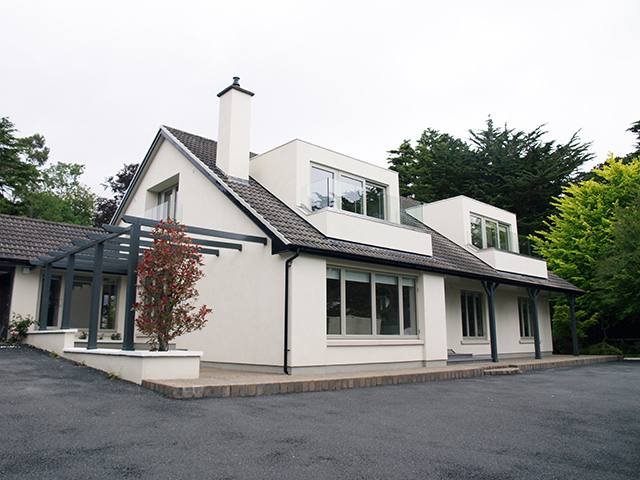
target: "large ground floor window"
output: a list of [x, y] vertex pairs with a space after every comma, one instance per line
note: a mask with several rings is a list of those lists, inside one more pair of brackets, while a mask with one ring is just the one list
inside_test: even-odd
[[416, 278], [337, 267], [327, 267], [327, 295], [326, 299], [327, 335], [349, 335], [388, 336], [417, 335], [416, 306]]
[[[70, 318], [70, 328], [89, 328], [89, 322], [91, 307], [92, 277], [74, 276]], [[104, 330], [116, 330], [116, 325], [117, 293], [118, 291], [118, 278], [104, 277], [103, 279], [99, 323], [99, 329]]]
[[463, 337], [470, 338], [485, 338], [484, 317], [484, 310], [482, 294], [474, 292], [468, 292], [462, 291], [461, 296], [462, 327]]

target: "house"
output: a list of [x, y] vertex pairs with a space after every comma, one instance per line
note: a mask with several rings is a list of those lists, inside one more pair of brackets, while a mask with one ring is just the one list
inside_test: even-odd
[[[202, 352], [201, 362], [212, 365], [261, 371], [283, 371], [289, 374], [439, 365], [461, 358], [500, 358], [549, 355], [552, 351], [549, 297], [564, 294], [571, 300], [582, 291], [547, 270], [545, 262], [518, 253], [517, 220], [514, 214], [463, 196], [426, 204], [400, 197], [397, 173], [298, 139], [258, 155], [249, 152], [251, 96], [236, 80], [221, 92], [218, 142], [162, 125], [110, 225], [109, 232], [122, 231], [134, 218], [155, 221], [169, 216], [202, 232], [226, 232], [227, 238], [248, 240], [205, 260], [204, 277], [198, 284], [201, 302], [214, 310], [205, 328], [175, 340], [176, 349]], [[124, 286], [126, 273], [114, 267], [111, 278], [115, 279], [113, 307], [102, 310], [115, 312], [113, 331], [125, 334]]]

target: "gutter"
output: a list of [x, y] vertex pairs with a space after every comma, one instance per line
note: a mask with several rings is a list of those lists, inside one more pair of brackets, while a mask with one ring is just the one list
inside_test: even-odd
[[284, 322], [284, 357], [283, 370], [285, 375], [290, 375], [288, 367], [288, 360], [289, 344], [288, 340], [289, 320], [289, 310], [288, 306], [289, 302], [289, 269], [292, 263], [300, 254], [300, 249], [297, 249], [294, 255], [286, 260], [285, 265], [285, 277]]

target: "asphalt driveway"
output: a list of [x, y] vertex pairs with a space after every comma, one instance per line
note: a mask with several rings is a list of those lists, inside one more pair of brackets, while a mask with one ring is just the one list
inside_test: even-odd
[[511, 376], [489, 377], [325, 392], [225, 399], [174, 400], [120, 380], [109, 380], [108, 375], [27, 347], [14, 349], [0, 348], [0, 479], [57, 478], [152, 478], [156, 479], [209, 478], [241, 479], [252, 478], [302, 479], [307, 478], [381, 479], [398, 478], [447, 479], [640, 479], [640, 362], [619, 362], [540, 371]]

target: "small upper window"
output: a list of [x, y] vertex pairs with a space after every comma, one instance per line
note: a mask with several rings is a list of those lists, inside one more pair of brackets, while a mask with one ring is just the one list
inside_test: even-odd
[[157, 203], [160, 208], [160, 218], [165, 219], [170, 218], [175, 220], [178, 216], [177, 207], [178, 185], [175, 185], [170, 188], [158, 193], [158, 203]]
[[471, 214], [470, 219], [471, 243], [478, 248], [497, 248], [502, 250], [509, 251], [509, 233], [510, 229], [508, 225], [500, 223], [494, 220], [488, 219], [477, 215]]

